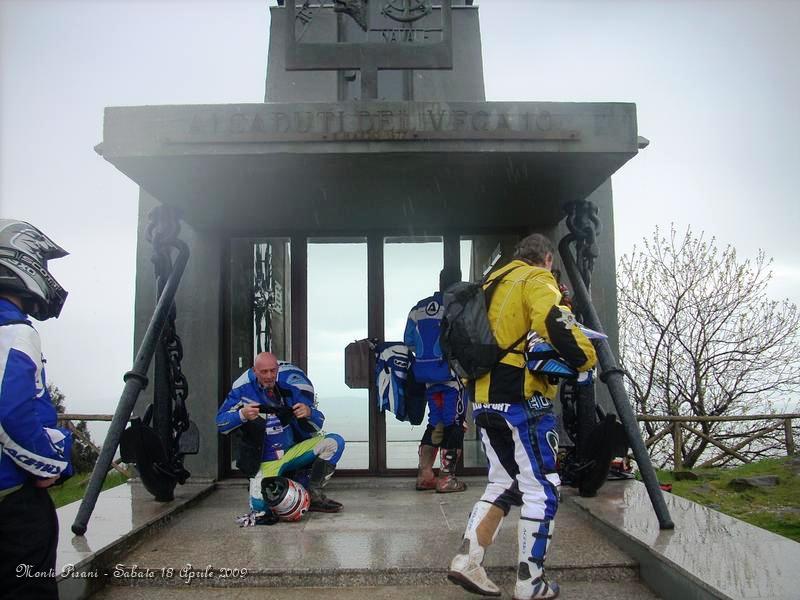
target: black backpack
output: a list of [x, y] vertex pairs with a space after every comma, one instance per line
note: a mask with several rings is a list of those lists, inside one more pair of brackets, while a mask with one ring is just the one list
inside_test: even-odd
[[491, 329], [488, 317], [488, 308], [498, 283], [517, 266], [494, 278], [485, 290], [486, 277], [478, 283], [457, 282], [446, 289], [443, 294], [444, 313], [440, 333], [440, 345], [444, 356], [457, 376], [467, 379], [476, 379], [488, 373], [501, 359], [527, 337], [527, 331], [507, 348], [500, 348]]

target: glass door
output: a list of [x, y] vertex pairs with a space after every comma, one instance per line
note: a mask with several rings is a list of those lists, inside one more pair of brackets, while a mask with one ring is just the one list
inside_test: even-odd
[[308, 243], [308, 374], [314, 384], [319, 408], [325, 415], [325, 431], [340, 434], [346, 440], [346, 449], [338, 464], [339, 469], [369, 469], [369, 452], [370, 438], [368, 389], [351, 389], [345, 383], [345, 347], [350, 343], [367, 337], [367, 240], [339, 242], [310, 239]]
[[[253, 365], [254, 358], [259, 352], [270, 351], [280, 360], [289, 360], [291, 356], [292, 297], [291, 292], [291, 243], [288, 238], [263, 237], [259, 238], [232, 238], [229, 244], [228, 280], [226, 344], [228, 348], [226, 365], [223, 371], [226, 378], [226, 395], [233, 381]], [[239, 436], [222, 436], [223, 474], [230, 474], [236, 471], [235, 460]]]
[[[453, 262], [459, 256], [462, 279], [479, 279], [481, 266], [489, 259], [498, 240], [479, 237], [448, 239], [449, 248], [439, 236], [388, 238], [377, 235], [369, 238], [345, 238], [307, 239], [300, 237], [233, 238], [230, 243], [225, 375], [230, 383], [251, 366], [255, 355], [265, 350], [305, 368], [315, 387], [319, 408], [326, 415], [325, 430], [343, 435], [347, 445], [339, 465], [340, 469], [371, 473], [402, 472], [417, 468], [417, 447], [427, 424], [427, 417], [417, 426], [396, 419], [392, 413], [378, 413], [375, 392], [369, 389], [350, 389], [345, 383], [345, 347], [372, 334], [387, 341], [402, 342], [409, 312], [416, 303], [437, 291], [446, 252]], [[485, 469], [485, 459], [468, 412], [469, 429], [465, 437], [464, 467]], [[225, 475], [235, 473], [236, 437], [223, 436], [222, 450]]]
[[[384, 340], [402, 343], [408, 315], [417, 302], [432, 295], [439, 288], [439, 274], [443, 265], [443, 243], [441, 237], [425, 238], [385, 238], [384, 243], [384, 295], [385, 299], [384, 320]], [[418, 464], [417, 448], [427, 425], [427, 409], [426, 418], [418, 427], [396, 419], [392, 413], [386, 413], [386, 465], [388, 469], [403, 469], [416, 468]]]

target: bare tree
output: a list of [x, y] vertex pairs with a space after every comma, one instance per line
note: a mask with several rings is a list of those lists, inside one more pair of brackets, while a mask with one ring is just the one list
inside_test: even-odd
[[[797, 307], [786, 300], [778, 301], [767, 298], [767, 286], [771, 278], [770, 262], [761, 250], [755, 258], [739, 261], [734, 247], [718, 249], [713, 238], [709, 241], [689, 230], [680, 236], [673, 226], [666, 237], [657, 229], [618, 264], [621, 363], [631, 376], [630, 391], [638, 412], [656, 415], [739, 415], [783, 411], [792, 394], [800, 389], [800, 330]], [[751, 424], [708, 422], [693, 425], [702, 436], [685, 432], [680, 451], [683, 465], [691, 469], [710, 447], [706, 436], [728, 440], [733, 436], [757, 435], [764, 422]], [[741, 456], [752, 458], [774, 447], [768, 436], [761, 436], [739, 449]], [[664, 436], [651, 449], [654, 459], [663, 466], [669, 463], [671, 452], [665, 449], [670, 436]], [[651, 439], [659, 433], [659, 423], [643, 423], [644, 434]]]

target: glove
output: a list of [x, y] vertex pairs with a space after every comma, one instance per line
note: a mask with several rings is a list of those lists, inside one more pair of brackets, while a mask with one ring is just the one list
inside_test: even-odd
[[289, 425], [294, 417], [292, 409], [285, 406], [266, 406], [262, 405], [259, 411], [265, 414], [272, 413], [278, 418], [283, 426]]
[[584, 372], [579, 372], [577, 379], [577, 385], [582, 386], [588, 386], [594, 384], [594, 368]]
[[63, 459], [68, 462], [67, 466], [60, 474], [57, 484], [61, 484], [74, 474], [74, 470], [71, 458], [72, 458], [73, 436], [72, 432], [67, 429], [61, 428], [53, 428], [43, 427], [51, 442], [61, 455]]

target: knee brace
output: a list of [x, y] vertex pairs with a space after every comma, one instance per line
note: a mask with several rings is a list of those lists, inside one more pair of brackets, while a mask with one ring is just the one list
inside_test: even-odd
[[338, 462], [344, 450], [345, 442], [343, 438], [337, 434], [326, 434], [324, 438], [314, 447], [314, 453], [320, 458], [329, 462], [334, 465]]

